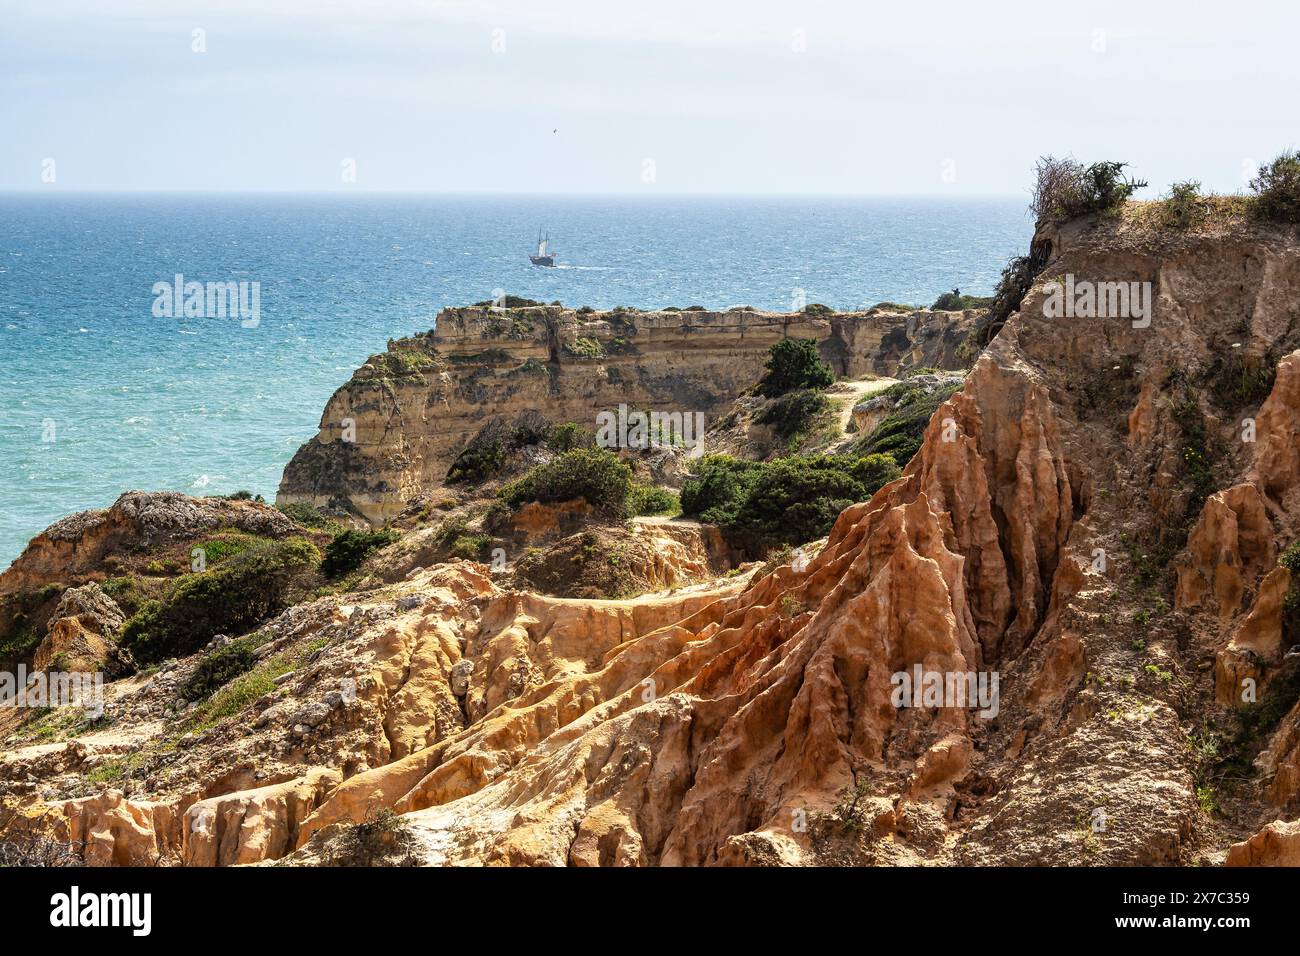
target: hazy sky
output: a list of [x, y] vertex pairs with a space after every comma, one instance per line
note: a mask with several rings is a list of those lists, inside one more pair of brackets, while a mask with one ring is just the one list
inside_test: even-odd
[[1023, 194], [1039, 154], [1126, 160], [1159, 192], [1175, 179], [1197, 178], [1221, 192], [1244, 188], [1243, 167], [1300, 144], [1300, 7], [1293, 2], [1088, 2], [936, 0], [825, 3], [758, 0], [546, 0], [487, 2], [451, 0], [0, 0], [0, 189], [213, 189], [940, 194]]

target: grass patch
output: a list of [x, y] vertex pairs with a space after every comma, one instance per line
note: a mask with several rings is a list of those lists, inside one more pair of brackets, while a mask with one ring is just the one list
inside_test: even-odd
[[316, 639], [300, 649], [283, 651], [266, 659], [247, 672], [233, 679], [196, 707], [186, 718], [182, 727], [183, 732], [202, 732], [239, 713], [255, 701], [277, 689], [275, 680], [301, 667], [311, 655], [328, 644], [326, 639]]
[[782, 395], [766, 406], [756, 417], [756, 421], [772, 427], [777, 436], [789, 446], [797, 446], [806, 435], [816, 427], [831, 409], [831, 403], [825, 394], [812, 389], [799, 389]]
[[950, 396], [961, 388], [960, 381], [928, 392], [903, 380], [878, 394], [895, 402], [894, 410], [866, 436], [854, 445], [854, 452], [861, 454], [887, 454], [901, 467], [905, 467], [921, 446], [925, 430], [938, 407]]
[[259, 633], [234, 640], [202, 658], [191, 676], [182, 687], [180, 693], [182, 698], [188, 701], [199, 701], [207, 698], [234, 678], [252, 669], [257, 661], [256, 651], [269, 639], [269, 635]]
[[308, 529], [325, 531], [332, 534], [336, 534], [344, 530], [344, 526], [336, 519], [324, 514], [318, 509], [306, 502], [292, 502], [276, 508], [300, 526]]

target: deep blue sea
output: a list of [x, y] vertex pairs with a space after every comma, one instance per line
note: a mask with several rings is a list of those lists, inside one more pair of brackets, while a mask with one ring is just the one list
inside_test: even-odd
[[[71, 511], [108, 505], [125, 489], [174, 489], [208, 495], [247, 489], [272, 499], [283, 467], [298, 446], [314, 434], [326, 399], [367, 356], [383, 350], [388, 339], [431, 329], [439, 308], [489, 299], [495, 290], [575, 307], [733, 305], [788, 311], [796, 288], [812, 301], [843, 309], [887, 300], [926, 305], [955, 285], [970, 294], [989, 294], [1007, 258], [1025, 251], [1032, 228], [1022, 199], [653, 198], [524, 196], [9, 194], [0, 196], [0, 568], [6, 567], [34, 534]], [[260, 282], [261, 324], [245, 329], [236, 318], [155, 318], [153, 286], [178, 274], [201, 282]], [[527, 262], [539, 227], [549, 230], [559, 268], [538, 269]]]

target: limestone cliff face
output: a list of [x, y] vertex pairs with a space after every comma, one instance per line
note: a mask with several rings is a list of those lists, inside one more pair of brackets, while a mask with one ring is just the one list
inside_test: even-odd
[[430, 334], [390, 343], [387, 353], [372, 357], [328, 402], [317, 437], [299, 450], [285, 471], [276, 501], [340, 507], [376, 523], [395, 514], [442, 482], [455, 455], [486, 422], [497, 417], [511, 422], [524, 413], [539, 413], [551, 422], [575, 421], [594, 429], [598, 412], [625, 404], [634, 409], [716, 415], [760, 377], [771, 345], [785, 337], [813, 338], [838, 375], [889, 374], [917, 364], [958, 368], [956, 350], [972, 327], [975, 313], [780, 314], [745, 310], [581, 313], [556, 307], [531, 307], [498, 311], [485, 308], [445, 309]]

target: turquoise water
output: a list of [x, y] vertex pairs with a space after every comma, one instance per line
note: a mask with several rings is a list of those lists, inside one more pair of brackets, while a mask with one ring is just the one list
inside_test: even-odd
[[[809, 300], [844, 309], [888, 300], [927, 305], [954, 285], [971, 294], [989, 293], [1006, 259], [1026, 249], [1031, 228], [1021, 199], [646, 198], [218, 195], [12, 195], [0, 196], [0, 567], [5, 567], [40, 529], [72, 511], [108, 505], [125, 489], [175, 489], [203, 495], [247, 489], [272, 499], [283, 467], [299, 444], [314, 435], [326, 399], [367, 356], [383, 350], [387, 339], [430, 329], [439, 308], [488, 299], [495, 290], [578, 307], [732, 305], [788, 310], [797, 287]], [[251, 330], [232, 318], [155, 318], [153, 285], [179, 273], [198, 281], [260, 282], [261, 323]], [[559, 268], [532, 268], [526, 257], [542, 224], [549, 229]]]

